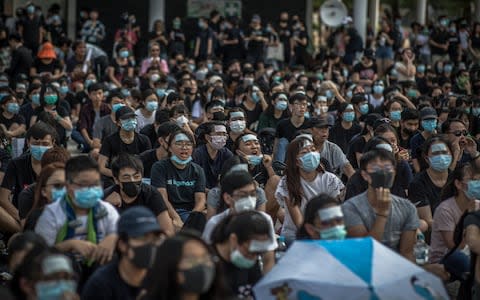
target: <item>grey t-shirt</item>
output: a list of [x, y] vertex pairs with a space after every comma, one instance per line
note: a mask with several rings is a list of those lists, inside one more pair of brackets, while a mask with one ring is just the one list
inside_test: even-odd
[[[387, 221], [382, 239], [383, 244], [398, 252], [401, 235], [403, 232], [415, 230], [419, 227], [419, 221], [415, 206], [408, 200], [391, 194], [392, 200], [390, 213]], [[346, 201], [342, 206], [346, 228], [360, 225], [364, 225], [367, 230], [371, 230], [375, 222], [376, 216], [374, 211], [367, 199], [367, 192], [364, 192]]]
[[99, 138], [102, 142], [104, 138], [118, 131], [118, 126], [113, 121], [110, 115], [108, 115], [101, 117], [95, 124], [93, 130], [93, 138]]
[[334, 173], [338, 174], [342, 173], [343, 169], [344, 166], [349, 162], [346, 156], [343, 152], [339, 146], [334, 143], [327, 140], [328, 141], [325, 141], [321, 151], [320, 152], [321, 157], [325, 158], [330, 164]]

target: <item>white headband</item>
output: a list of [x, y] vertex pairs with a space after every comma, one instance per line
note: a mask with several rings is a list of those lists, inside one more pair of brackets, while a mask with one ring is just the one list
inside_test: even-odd
[[380, 144], [376, 145], [376, 146], [377, 149], [381, 149], [386, 150], [390, 152], [393, 152], [393, 149], [391, 145], [390, 144], [382, 143], [384, 144]]
[[341, 207], [342, 206], [334, 206], [324, 209], [318, 210], [318, 215], [322, 222], [323, 221], [327, 221], [336, 218], [343, 218], [343, 213]]
[[190, 141], [190, 140], [187, 135], [183, 133], [180, 133], [176, 135], [175, 138], [175, 142], [182, 141]]
[[442, 143], [439, 143], [431, 145], [431, 151], [432, 153], [435, 152], [447, 151], [447, 148], [445, 144]]
[[214, 132], [222, 132], [227, 133], [227, 130], [225, 126], [221, 125], [215, 125], [214, 128]]
[[242, 141], [245, 143], [249, 141], [258, 141], [258, 140], [257, 136], [256, 136], [252, 134], [248, 134], [242, 137]]
[[231, 112], [230, 115], [231, 118], [240, 117], [244, 117], [244, 113], [240, 111], [235, 111], [237, 112]]

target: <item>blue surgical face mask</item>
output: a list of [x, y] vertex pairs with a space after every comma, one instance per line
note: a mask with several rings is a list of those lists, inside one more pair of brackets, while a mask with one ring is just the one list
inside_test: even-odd
[[54, 202], [56, 201], [64, 198], [66, 194], [66, 187], [64, 187], [59, 189], [55, 188], [52, 188], [51, 193], [51, 201]]
[[119, 52], [119, 56], [122, 58], [128, 58], [129, 56], [129, 52], [128, 50], [124, 50]]
[[147, 101], [146, 104], [145, 108], [149, 111], [151, 112], [155, 111], [158, 107], [158, 102], [154, 101]]
[[418, 73], [424, 73], [425, 71], [425, 65], [418, 65], [417, 70]]
[[429, 120], [422, 120], [421, 122], [422, 128], [426, 131], [431, 133], [432, 132], [437, 128], [437, 121], [436, 119], [433, 119]]
[[20, 107], [18, 103], [8, 103], [7, 106], [7, 111], [13, 114], [18, 114], [18, 113], [20, 109]]
[[121, 93], [122, 93], [124, 97], [129, 97], [131, 94], [129, 90], [125, 88], [123, 89], [121, 89]]
[[446, 66], [445, 64], [443, 71], [446, 73], [451, 73], [453, 69], [453, 66], [449, 64], [447, 64]]
[[480, 180], [470, 180], [469, 182], [468, 180], [466, 195], [471, 199], [480, 199]]
[[348, 90], [346, 94], [347, 98], [351, 99], [353, 96], [353, 91], [352, 90]]
[[134, 131], [136, 128], [137, 124], [137, 120], [135, 119], [129, 119], [125, 120], [121, 120], [121, 126], [123, 130], [128, 131]]
[[57, 280], [53, 281], [41, 281], [36, 283], [35, 286], [36, 295], [36, 299], [41, 300], [63, 299], [64, 294], [67, 292], [74, 294], [76, 293], [77, 283], [73, 280]]
[[176, 156], [177, 155], [172, 155], [171, 160], [176, 163], [180, 165], [185, 165], [191, 162], [192, 161], [192, 157], [191, 156], [185, 160], [183, 160]]
[[258, 103], [260, 100], [260, 95], [259, 97], [258, 92], [252, 92], [251, 96], [252, 100], [254, 103]]
[[368, 114], [369, 110], [369, 106], [368, 103], [363, 103], [365, 104], [362, 104], [359, 106], [359, 110], [362, 115], [364, 115]]
[[283, 111], [287, 109], [288, 105], [287, 101], [283, 100], [279, 101], [277, 101], [276, 105], [275, 103], [275, 108], [278, 110]]
[[79, 208], [88, 209], [93, 208], [103, 197], [103, 190], [101, 186], [91, 186], [93, 187], [88, 187], [77, 189], [74, 192], [74, 202]]
[[34, 145], [30, 145], [30, 152], [32, 156], [35, 160], [40, 161], [42, 158], [45, 152], [51, 148], [52, 147], [46, 146]]
[[238, 249], [237, 249], [230, 253], [230, 259], [231, 263], [235, 265], [237, 267], [243, 269], [249, 269], [253, 267], [255, 265], [256, 261], [245, 257]]
[[448, 170], [449, 167], [452, 161], [452, 156], [448, 154], [441, 154], [439, 155], [435, 155], [429, 158], [431, 168], [436, 171], [441, 172]]
[[117, 103], [112, 105], [112, 110], [114, 113], [120, 109], [120, 108], [125, 106], [125, 104], [121, 103]]
[[308, 111], [304, 113], [304, 118], [310, 118], [310, 111], [309, 113]]
[[64, 95], [68, 93], [69, 91], [69, 87], [64, 85], [62, 86], [60, 86], [59, 92]]
[[96, 80], [92, 79], [86, 79], [85, 82], [85, 87], [88, 88], [91, 84], [96, 83]]
[[320, 163], [320, 155], [317, 151], [313, 151], [307, 153], [300, 157], [301, 164], [301, 168], [306, 172], [311, 172], [315, 170], [316, 170]]
[[247, 155], [247, 157], [248, 163], [254, 166], [255, 166], [259, 165], [262, 161], [263, 159], [263, 155]]
[[390, 120], [393, 121], [400, 121], [401, 119], [401, 113], [403, 112], [396, 110], [398, 111], [391, 111], [390, 114]]
[[46, 95], [44, 96], [44, 100], [47, 105], [52, 105], [56, 104], [58, 100], [58, 96], [56, 94], [52, 94], [50, 95]]
[[319, 233], [322, 240], [342, 240], [346, 238], [347, 232], [345, 228], [345, 225], [338, 225], [324, 230], [320, 230]]
[[476, 107], [472, 108], [472, 114], [476, 117], [480, 115], [480, 107]]
[[40, 105], [40, 94], [32, 94], [31, 99], [32, 103], [36, 105]]
[[325, 95], [327, 98], [328, 99], [329, 99], [333, 98], [334, 94], [332, 90], [326, 90]]
[[384, 86], [378, 85], [374, 85], [373, 88], [373, 92], [376, 94], [383, 94], [384, 88]]
[[346, 122], [353, 122], [355, 118], [355, 113], [353, 112], [344, 112], [342, 116], [343, 120]]
[[164, 97], [166, 93], [165, 94], [165, 89], [157, 88], [156, 91], [157, 96], [161, 98], [163, 98]]

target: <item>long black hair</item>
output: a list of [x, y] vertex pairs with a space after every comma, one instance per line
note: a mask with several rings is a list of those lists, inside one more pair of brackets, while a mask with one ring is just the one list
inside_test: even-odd
[[[190, 241], [196, 241], [205, 247], [211, 255], [213, 254], [212, 250], [200, 236], [194, 232], [185, 230], [179, 233], [175, 236], [168, 239], [163, 242], [158, 251], [154, 267], [148, 271], [146, 278], [152, 279], [146, 282], [147, 294], [144, 299], [167, 300], [181, 300], [182, 290], [177, 280], [179, 269], [179, 265], [181, 261], [184, 250], [185, 244]], [[199, 296], [199, 300], [224, 299], [227, 297], [222, 271], [219, 264], [215, 264], [215, 278], [209, 290]]]

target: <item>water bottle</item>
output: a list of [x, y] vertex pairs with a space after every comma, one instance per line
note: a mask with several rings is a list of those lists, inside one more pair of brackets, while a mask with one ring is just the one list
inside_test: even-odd
[[423, 234], [418, 232], [417, 237], [417, 241], [414, 247], [414, 253], [417, 265], [423, 265], [427, 263], [428, 263], [429, 255], [429, 245], [425, 242], [425, 238]]
[[287, 249], [285, 238], [284, 236], [279, 236], [277, 240], [278, 246], [276, 250], [275, 251], [275, 261], [278, 262], [284, 255]]

